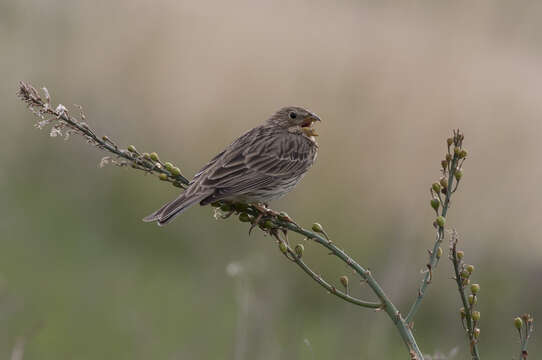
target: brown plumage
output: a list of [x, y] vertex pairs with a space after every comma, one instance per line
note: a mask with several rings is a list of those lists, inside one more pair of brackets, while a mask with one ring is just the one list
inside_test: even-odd
[[271, 116], [263, 125], [254, 128], [240, 137], [215, 157], [196, 174], [185, 191], [176, 199], [168, 203], [152, 214], [142, 220], [149, 222], [157, 221], [159, 225], [165, 224], [194, 204], [206, 205], [220, 200], [238, 202], [264, 204], [289, 192], [301, 179], [316, 159], [318, 147], [314, 137], [317, 136], [312, 127], [313, 122], [320, 121], [319, 117], [307, 110], [299, 107], [284, 107]]

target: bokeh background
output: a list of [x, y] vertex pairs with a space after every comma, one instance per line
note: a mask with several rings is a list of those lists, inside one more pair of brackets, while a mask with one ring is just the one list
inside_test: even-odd
[[[489, 359], [518, 357], [519, 345], [511, 319], [524, 312], [542, 315], [541, 165], [542, 103], [542, 3], [526, 1], [368, 2], [344, 1], [134, 1], [0, 0], [0, 105], [2, 122], [0, 134], [0, 358], [10, 358], [14, 349], [24, 350], [24, 359], [376, 359], [405, 359], [407, 355], [394, 327], [384, 314], [358, 308], [329, 295], [281, 256], [274, 243], [260, 232], [247, 236], [247, 226], [235, 220], [214, 221], [211, 208], [193, 208], [164, 229], [139, 220], [178, 193], [178, 189], [131, 170], [113, 167], [97, 168], [103, 155], [76, 136], [65, 142], [33, 127], [35, 119], [15, 96], [19, 79], [49, 88], [55, 103], [84, 105], [90, 126], [126, 145], [133, 143], [142, 151], [158, 151], [162, 159], [175, 161], [189, 175], [241, 133], [261, 122], [279, 107], [289, 104], [305, 106], [322, 116], [319, 161], [295, 192], [273, 204], [307, 226], [316, 220], [362, 264], [370, 268], [403, 312], [416, 295], [428, 248], [433, 245], [433, 213], [429, 206], [429, 185], [439, 177], [439, 166], [451, 128], [463, 128], [469, 155], [462, 184], [452, 203], [448, 224], [459, 231], [467, 262], [475, 264], [474, 281], [481, 283], [481, 353]], [[443, 353], [458, 359], [469, 358], [458, 315], [459, 301], [448, 260], [442, 261], [415, 324], [415, 334], [425, 354]], [[306, 260], [332, 281], [351, 272], [314, 245], [306, 244]], [[535, 359], [542, 350], [538, 333], [529, 347]], [[354, 283], [353, 291], [371, 299], [370, 291]], [[294, 244], [304, 240], [291, 235]]]

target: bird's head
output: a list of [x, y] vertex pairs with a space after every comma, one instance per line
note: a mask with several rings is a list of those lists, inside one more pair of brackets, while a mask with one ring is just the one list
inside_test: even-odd
[[272, 115], [267, 121], [267, 123], [276, 126], [286, 129], [291, 132], [296, 132], [302, 134], [304, 134], [309, 137], [318, 136], [313, 127], [313, 123], [321, 120], [317, 115], [301, 107], [289, 106], [282, 108]]

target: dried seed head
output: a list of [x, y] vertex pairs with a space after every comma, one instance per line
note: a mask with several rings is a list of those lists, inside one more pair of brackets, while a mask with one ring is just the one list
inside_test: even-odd
[[442, 160], [441, 163], [441, 165], [443, 169], [447, 169], [448, 165], [448, 161], [444, 160]]
[[446, 157], [445, 157], [448, 162], [451, 162], [452, 160], [452, 155], [448, 153], [447, 155], [446, 153]]
[[455, 171], [454, 175], [457, 181], [461, 180], [461, 179], [463, 175], [463, 174], [462, 170], [459, 169]]
[[349, 283], [349, 279], [348, 278], [346, 275], [341, 275], [339, 279], [342, 285], [346, 288], [348, 288]]
[[459, 158], [466, 158], [468, 153], [467, 152], [465, 149], [462, 149], [459, 153], [459, 155], [458, 153]]

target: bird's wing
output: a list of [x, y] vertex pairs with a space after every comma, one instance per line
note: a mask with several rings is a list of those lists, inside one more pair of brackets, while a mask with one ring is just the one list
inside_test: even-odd
[[278, 178], [287, 177], [295, 177], [301, 175], [311, 166], [314, 161], [316, 151], [313, 145], [306, 139], [301, 136], [284, 132], [278, 133], [272, 129], [256, 128], [247, 133], [237, 140], [221, 154], [219, 158], [213, 160], [213, 164], [198, 173], [197, 186], [200, 190], [212, 188], [222, 194], [241, 194], [273, 184]]

